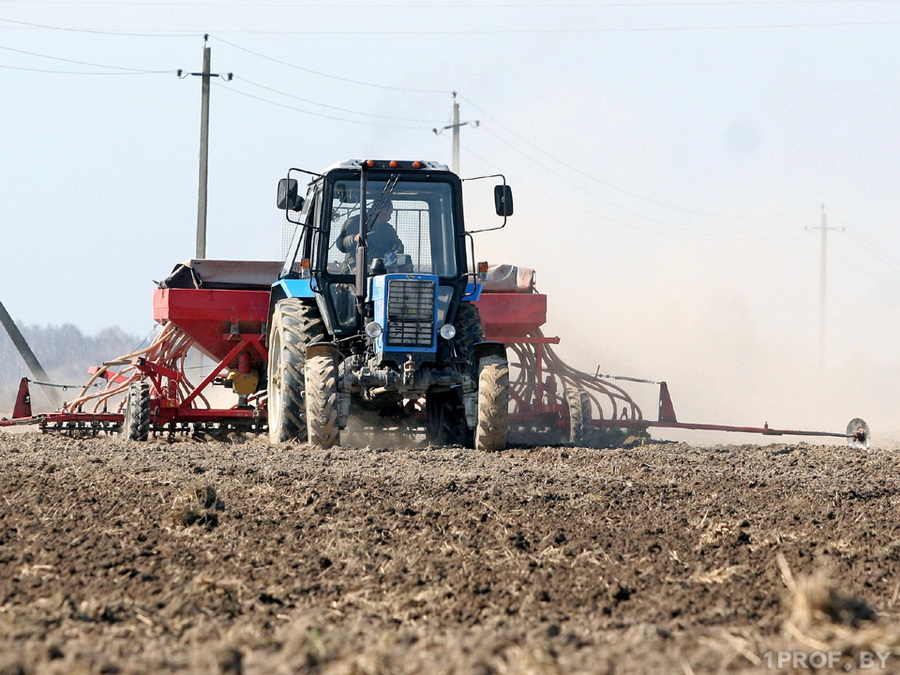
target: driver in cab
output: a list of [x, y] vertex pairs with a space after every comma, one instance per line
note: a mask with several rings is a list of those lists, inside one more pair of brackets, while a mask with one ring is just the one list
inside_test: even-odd
[[[387, 201], [375, 215], [366, 235], [367, 255], [367, 262], [377, 258], [393, 257], [388, 255], [403, 253], [405, 247], [390, 222], [393, 212], [393, 205], [392, 201]], [[358, 215], [347, 219], [343, 226], [336, 242], [337, 248], [351, 257], [358, 245], [360, 238], [359, 230], [360, 217]]]

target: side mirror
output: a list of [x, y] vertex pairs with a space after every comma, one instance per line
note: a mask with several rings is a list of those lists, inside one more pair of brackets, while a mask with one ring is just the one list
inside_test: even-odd
[[494, 192], [495, 208], [498, 216], [507, 217], [513, 215], [513, 200], [511, 188], [508, 184], [494, 186]]
[[282, 210], [296, 211], [301, 211], [304, 201], [303, 197], [299, 196], [298, 189], [298, 181], [294, 179], [283, 178], [279, 180], [277, 196], [277, 207]]

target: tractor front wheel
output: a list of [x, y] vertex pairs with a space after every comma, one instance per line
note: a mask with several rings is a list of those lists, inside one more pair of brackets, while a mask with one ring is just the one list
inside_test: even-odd
[[316, 356], [306, 361], [305, 374], [305, 388], [306, 422], [309, 444], [324, 448], [329, 448], [336, 444], [339, 438], [338, 417], [337, 367], [334, 359], [329, 356]]
[[503, 450], [507, 446], [508, 432], [509, 373], [509, 365], [505, 358], [492, 356], [480, 359], [479, 366], [477, 406], [477, 422], [475, 430], [475, 449], [489, 452]]

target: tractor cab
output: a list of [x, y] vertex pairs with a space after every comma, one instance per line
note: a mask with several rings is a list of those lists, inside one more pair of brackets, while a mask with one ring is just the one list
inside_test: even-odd
[[[437, 308], [444, 317], [452, 299], [459, 300], [464, 293], [468, 268], [465, 245], [460, 180], [444, 166], [431, 162], [374, 162], [349, 161], [333, 166], [310, 182], [306, 199], [294, 198], [294, 208], [302, 204], [297, 229], [281, 275], [286, 278], [308, 278], [319, 293], [318, 301], [329, 332], [338, 338], [360, 333], [370, 318], [371, 282], [380, 275], [425, 275], [438, 283]], [[282, 181], [283, 207], [296, 190], [291, 174]]]
[[[376, 276], [401, 274], [430, 277], [436, 284], [436, 319], [442, 323], [468, 291], [473, 292], [475, 279], [467, 254], [460, 179], [441, 163], [421, 161], [350, 160], [330, 166], [321, 175], [293, 168], [279, 184], [278, 206], [287, 212], [289, 221], [298, 224], [281, 273], [282, 279], [309, 279], [330, 334], [342, 338], [362, 332], [374, 308], [365, 304], [373, 300], [371, 286]], [[504, 184], [495, 193], [497, 214], [507, 217], [513, 211], [510, 188]], [[305, 199], [299, 196], [297, 174], [312, 175]]]

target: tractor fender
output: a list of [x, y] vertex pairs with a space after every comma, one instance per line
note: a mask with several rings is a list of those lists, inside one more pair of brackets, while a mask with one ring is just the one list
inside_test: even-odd
[[493, 341], [482, 341], [474, 345], [473, 350], [473, 361], [476, 365], [483, 358], [491, 356], [495, 356], [501, 358], [506, 359], [506, 349], [504, 343]]
[[295, 279], [283, 278], [273, 284], [273, 290], [280, 293], [281, 297], [310, 298], [314, 298], [316, 288], [311, 279]]
[[478, 283], [467, 283], [462, 296], [462, 300], [472, 302], [476, 302], [479, 300], [482, 290], [482, 284]]

